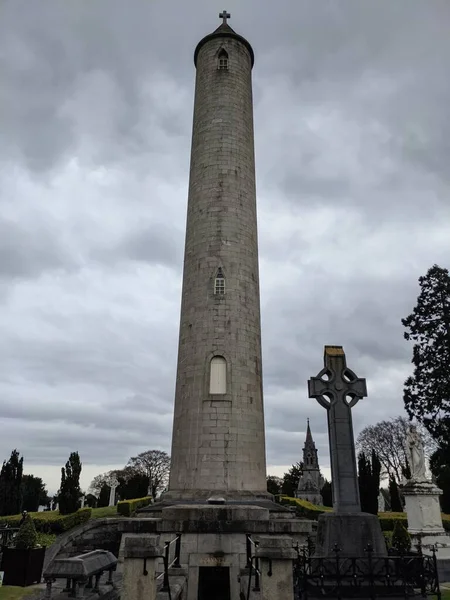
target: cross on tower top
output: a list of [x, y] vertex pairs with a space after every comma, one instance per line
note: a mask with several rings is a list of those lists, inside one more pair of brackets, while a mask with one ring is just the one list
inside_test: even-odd
[[230, 12], [229, 14], [225, 9], [224, 11], [219, 14], [219, 17], [223, 19], [223, 24], [227, 25], [227, 19], [231, 18]]

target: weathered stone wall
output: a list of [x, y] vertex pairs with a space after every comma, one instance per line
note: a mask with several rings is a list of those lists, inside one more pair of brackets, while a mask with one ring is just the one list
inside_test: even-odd
[[97, 549], [102, 549], [110, 551], [117, 557], [119, 553], [121, 534], [119, 530], [119, 524], [125, 519], [119, 518], [107, 518], [103, 519], [92, 519], [85, 524], [65, 533], [58, 537], [55, 543], [47, 550], [45, 559], [44, 568], [54, 559], [75, 556], [82, 553]]
[[[262, 385], [258, 257], [251, 66], [251, 59], [248, 47], [237, 38], [214, 36], [203, 44], [198, 54], [183, 283], [179, 347], [169, 496], [181, 495], [185, 498], [197, 491], [220, 492], [229, 497], [244, 492], [266, 492], [265, 447]], [[209, 391], [209, 369], [212, 356], [223, 356], [227, 362], [227, 394], [211, 395]], [[214, 280], [219, 266], [224, 271], [225, 295], [214, 295]], [[229, 70], [218, 70], [218, 53], [223, 47], [229, 55]]]

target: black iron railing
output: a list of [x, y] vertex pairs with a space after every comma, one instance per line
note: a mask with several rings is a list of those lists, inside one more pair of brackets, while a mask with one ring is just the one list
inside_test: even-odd
[[16, 535], [19, 530], [19, 528], [14, 528], [8, 527], [7, 525], [5, 526], [0, 526], [0, 547], [7, 546], [8, 546]]
[[440, 600], [441, 596], [437, 568], [436, 553], [433, 549], [431, 556], [424, 556], [420, 547], [417, 553], [402, 555], [376, 556], [371, 545], [367, 546], [365, 555], [361, 557], [342, 557], [340, 548], [335, 544], [333, 557], [316, 557], [311, 551], [311, 547], [305, 546], [300, 548], [297, 544], [296, 548], [298, 556], [294, 563], [294, 590], [296, 599], [306, 600], [310, 597], [329, 597], [338, 598], [365, 597], [373, 599], [380, 597], [399, 597], [406, 598], [420, 594], [423, 598], [433, 594]]
[[[158, 580], [163, 578], [163, 584], [160, 591], [168, 592], [168, 596], [169, 600], [172, 600], [169, 577], [169, 568], [180, 568], [181, 566], [180, 562], [181, 544], [181, 534], [177, 534], [175, 538], [170, 541], [165, 542], [164, 547], [164, 554], [158, 558], [163, 558], [163, 572], [155, 578]], [[173, 548], [173, 556], [172, 561], [170, 561], [171, 548]]]
[[[246, 548], [247, 566], [249, 569], [249, 574], [247, 594], [246, 600], [250, 600], [251, 591], [260, 592], [260, 566], [258, 552], [259, 541], [253, 541], [251, 534], [246, 534]], [[254, 577], [254, 585], [252, 589], [252, 577]]]

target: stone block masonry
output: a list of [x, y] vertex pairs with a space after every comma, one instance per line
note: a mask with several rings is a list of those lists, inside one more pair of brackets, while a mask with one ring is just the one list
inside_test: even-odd
[[[179, 347], [172, 446], [172, 464], [167, 498], [207, 497], [219, 493], [228, 498], [266, 494], [265, 442], [262, 384], [260, 309], [253, 118], [251, 73], [253, 57], [250, 45], [227, 25], [223, 25], [199, 43], [196, 53], [196, 82], [180, 328]], [[210, 363], [216, 355], [226, 360], [226, 389], [224, 394], [210, 394]], [[225, 282], [225, 294], [215, 294], [215, 279], [220, 268]], [[219, 52], [227, 56], [226, 68], [219, 69]]]

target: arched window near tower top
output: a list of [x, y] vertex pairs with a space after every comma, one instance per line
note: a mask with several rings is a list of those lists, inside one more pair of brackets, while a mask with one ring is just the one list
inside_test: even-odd
[[223, 49], [221, 49], [218, 55], [218, 69], [221, 70], [228, 70], [228, 53]]
[[223, 295], [225, 292], [225, 280], [224, 275], [221, 268], [219, 268], [216, 275], [214, 286], [214, 294], [217, 295]]

